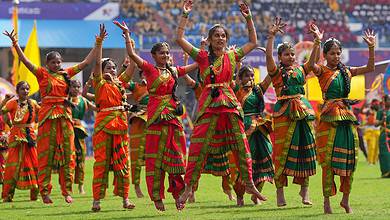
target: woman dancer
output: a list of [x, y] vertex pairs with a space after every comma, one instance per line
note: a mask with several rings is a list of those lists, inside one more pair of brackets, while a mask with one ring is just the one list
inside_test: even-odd
[[92, 138], [93, 144], [95, 161], [93, 171], [93, 200], [92, 211], [96, 212], [101, 210], [100, 200], [104, 198], [106, 194], [106, 189], [108, 186], [108, 178], [109, 170], [112, 169], [114, 173], [114, 195], [119, 196], [123, 198], [123, 209], [132, 209], [136, 206], [128, 200], [130, 169], [128, 147], [128, 132], [127, 115], [125, 111], [128, 107], [124, 86], [130, 79], [130, 77], [136, 65], [131, 61], [125, 72], [117, 76], [116, 64], [110, 58], [102, 60], [102, 42], [107, 35], [106, 30], [104, 25], [100, 25], [100, 34], [96, 39], [96, 45], [97, 49], [96, 62], [93, 72], [93, 85], [95, 93], [95, 102], [98, 109], [95, 122], [94, 133]]
[[4, 106], [0, 106], [2, 114], [10, 113], [10, 124], [12, 124], [8, 142], [8, 156], [6, 161], [2, 194], [3, 202], [12, 202], [15, 193], [15, 189], [30, 190], [30, 199], [33, 201], [37, 200], [38, 192], [37, 172], [38, 170], [38, 158], [36, 146], [36, 138], [34, 129], [34, 125], [39, 106], [35, 100], [30, 100], [28, 97], [30, 87], [28, 83], [24, 81], [20, 81], [16, 86], [18, 98], [10, 100]]
[[168, 172], [169, 185], [168, 192], [171, 192], [176, 202], [176, 208], [179, 210], [183, 208], [178, 201], [179, 195], [185, 186], [181, 175], [184, 174], [185, 169], [184, 158], [186, 153], [182, 151], [185, 145], [185, 137], [182, 123], [179, 116], [183, 114], [183, 108], [175, 95], [175, 91], [177, 86], [177, 78], [195, 69], [198, 65], [191, 65], [183, 67], [173, 67], [168, 65], [170, 57], [170, 49], [168, 43], [157, 43], [152, 47], [151, 53], [156, 65], [150, 64], [135, 53], [134, 48], [130, 43], [130, 35], [128, 27], [124, 23], [122, 24], [115, 22], [123, 31], [126, 42], [126, 46], [129, 57], [141, 68], [146, 79], [149, 95], [149, 100], [147, 108], [148, 116], [146, 127], [146, 143], [145, 148], [146, 178], [149, 196], [154, 203], [157, 210], [165, 211], [165, 207], [163, 202], [164, 196], [164, 182], [165, 172]]
[[85, 164], [86, 150], [86, 146], [85, 139], [88, 135], [88, 134], [84, 126], [82, 125], [81, 120], [83, 120], [86, 111], [89, 109], [95, 110], [95, 105], [82, 96], [80, 94], [81, 85], [80, 81], [76, 80], [70, 80], [70, 88], [69, 95], [71, 103], [73, 104], [72, 109], [72, 119], [75, 136], [74, 142], [76, 151], [76, 161], [74, 183], [78, 185], [78, 189], [80, 194], [85, 194], [84, 187]]
[[390, 178], [390, 146], [389, 148], [390, 142], [390, 133], [389, 135], [390, 129], [390, 97], [387, 93], [387, 95], [385, 95], [383, 99], [385, 108], [377, 113], [377, 124], [381, 126], [382, 126], [381, 131], [380, 140], [379, 153], [379, 157], [380, 167], [382, 175], [382, 178]]
[[[293, 46], [287, 42], [280, 44], [277, 49], [278, 57], [280, 63], [276, 66], [273, 56], [273, 47], [275, 35], [279, 32], [283, 33], [282, 28], [287, 25], [277, 17], [274, 24], [268, 29], [268, 40], [266, 48], [266, 61], [267, 69], [272, 81], [278, 100], [274, 107], [274, 111], [273, 115], [274, 121], [274, 130], [275, 140], [273, 148], [273, 160], [275, 167], [275, 174], [274, 179], [277, 190], [277, 206], [286, 206], [283, 187], [288, 185], [287, 176], [294, 176], [293, 183], [301, 185], [301, 189], [299, 194], [302, 198], [302, 203], [306, 205], [311, 205], [308, 192], [309, 176], [316, 174], [315, 153], [315, 148], [313, 127], [314, 113], [310, 104], [303, 96], [304, 92], [305, 77], [310, 72], [307, 63], [301, 66], [296, 65], [295, 52]], [[315, 56], [310, 56], [310, 60], [315, 59]]]
[[[342, 51], [342, 47], [340, 42], [334, 38], [330, 38], [324, 43], [323, 50], [323, 54], [326, 61], [326, 65], [318, 65], [313, 62], [310, 63], [310, 67], [319, 80], [324, 100], [324, 104], [321, 111], [320, 122], [316, 132], [317, 152], [318, 160], [322, 167], [322, 178], [324, 201], [324, 213], [328, 214], [332, 213], [329, 197], [336, 194], [336, 186], [334, 180], [334, 175], [340, 176], [340, 191], [344, 194], [339, 206], [344, 208], [347, 213], [353, 213], [349, 203], [349, 195], [351, 190], [351, 186], [356, 165], [356, 159], [359, 146], [359, 141], [356, 128], [357, 124], [357, 120], [352, 111], [350, 105], [353, 104], [348, 98], [351, 86], [351, 77], [369, 72], [374, 71], [375, 67], [374, 59], [375, 55], [374, 49], [375, 45], [375, 35], [373, 31], [367, 30], [363, 38], [367, 44], [369, 49], [369, 56], [367, 65], [360, 67], [346, 67], [340, 60]], [[312, 24], [310, 30], [315, 37], [313, 50], [319, 51], [320, 43], [323, 35], [316, 25]]]
[[184, 37], [184, 29], [188, 19], [188, 15], [192, 8], [192, 0], [184, 1], [183, 14], [177, 30], [177, 42], [187, 54], [188, 53], [199, 64], [200, 72], [200, 76], [204, 84], [199, 101], [199, 110], [198, 115], [191, 139], [191, 145], [189, 149], [189, 158], [185, 178], [186, 188], [180, 199], [180, 203], [185, 203], [199, 180], [201, 172], [207, 160], [209, 154], [216, 154], [223, 155], [232, 150], [240, 173], [241, 179], [247, 192], [255, 195], [262, 200], [267, 200], [257, 190], [254, 185], [252, 178], [252, 166], [248, 142], [244, 134], [243, 116], [243, 112], [241, 107], [230, 86], [235, 68], [238, 61], [257, 46], [257, 38], [249, 7], [245, 4], [240, 4], [240, 10], [247, 22], [249, 37], [249, 42], [242, 47], [227, 51], [226, 48], [229, 35], [225, 28], [221, 25], [215, 25], [209, 30], [208, 39], [210, 44], [208, 52], [204, 50], [199, 50], [189, 43]]
[[91, 63], [95, 55], [95, 46], [82, 62], [72, 67], [66, 69], [62, 69], [62, 56], [56, 51], [49, 52], [46, 56], [46, 67], [37, 67], [25, 56], [19, 45], [14, 32], [5, 31], [4, 34], [9, 37], [12, 42], [13, 46], [16, 50], [20, 59], [23, 63], [37, 78], [40, 88], [42, 103], [38, 116], [38, 129], [37, 148], [39, 160], [38, 169], [38, 182], [40, 193], [45, 204], [53, 203], [50, 197], [52, 188], [51, 179], [52, 169], [59, 166], [59, 180], [62, 194], [68, 204], [74, 202], [71, 196], [73, 179], [73, 175], [75, 167], [75, 160], [74, 133], [71, 118], [71, 108], [68, 99], [68, 94], [70, 83], [70, 78], [74, 76]]
[[[269, 135], [272, 130], [272, 122], [264, 118], [264, 114], [265, 104], [263, 95], [271, 83], [271, 79], [268, 75], [261, 84], [255, 85], [254, 82], [254, 69], [250, 66], [242, 66], [238, 73], [238, 85], [239, 89], [236, 91], [236, 95], [243, 108], [244, 114], [244, 120], [245, 132], [248, 138], [252, 158], [253, 178], [254, 184], [260, 193], [266, 181], [273, 183], [274, 170], [271, 156], [272, 152], [272, 147], [271, 140]], [[244, 205], [243, 192], [237, 195], [237, 205], [241, 206]], [[255, 205], [259, 203], [258, 198], [252, 194], [251, 198]]]

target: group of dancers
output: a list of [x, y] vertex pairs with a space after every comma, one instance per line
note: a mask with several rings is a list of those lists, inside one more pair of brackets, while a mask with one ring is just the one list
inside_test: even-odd
[[[278, 206], [285, 206], [284, 188], [288, 185], [288, 176], [293, 176], [293, 183], [301, 185], [300, 194], [303, 204], [312, 205], [309, 195], [309, 177], [316, 174], [316, 158], [322, 168], [322, 179], [325, 213], [332, 213], [329, 197], [336, 194], [335, 175], [340, 176], [342, 198], [340, 205], [348, 213], [352, 212], [349, 201], [359, 142], [356, 130], [356, 118], [350, 109], [351, 101], [347, 99], [350, 89], [351, 77], [373, 71], [374, 67], [375, 34], [369, 30], [362, 36], [369, 49], [368, 65], [360, 67], [348, 67], [341, 63], [342, 44], [333, 37], [323, 42], [322, 51], [327, 65], [317, 64], [321, 51], [323, 32], [312, 22], [309, 29], [315, 40], [309, 61], [297, 66], [294, 48], [291, 43], [285, 42], [277, 46], [278, 64], [273, 57], [274, 37], [287, 25], [278, 17], [268, 31], [268, 40], [265, 51], [268, 76], [259, 84], [254, 84], [254, 69], [249, 65], [240, 66], [241, 59], [258, 46], [255, 28], [249, 7], [244, 2], [238, 5], [247, 25], [250, 40], [241, 47], [228, 48], [229, 33], [223, 25], [217, 24], [209, 30], [207, 39], [199, 49], [187, 41], [184, 34], [187, 21], [193, 5], [192, 0], [186, 0], [183, 5], [183, 12], [177, 28], [176, 43], [196, 62], [185, 66], [173, 66], [170, 53], [170, 47], [166, 42], [155, 44], [151, 50], [154, 65], [137, 54], [126, 23], [113, 22], [122, 30], [129, 59], [124, 71], [120, 71], [113, 59], [102, 59], [102, 43], [107, 36], [106, 27], [102, 24], [94, 47], [82, 62], [70, 68], [61, 69], [62, 57], [57, 51], [46, 54], [46, 67], [38, 67], [30, 62], [21, 49], [13, 32], [4, 32], [10, 39], [22, 62], [38, 79], [42, 101], [40, 105], [28, 97], [29, 85], [23, 81], [16, 85], [17, 97], [7, 96], [1, 104], [2, 114], [10, 114], [9, 122], [11, 129], [8, 139], [8, 157], [6, 161], [2, 194], [3, 202], [11, 202], [16, 189], [31, 189], [31, 200], [36, 200], [39, 192], [45, 204], [51, 203], [51, 175], [54, 170], [58, 171], [62, 195], [67, 203], [73, 203], [71, 195], [75, 171], [80, 192], [84, 192], [83, 188], [86, 133], [80, 122], [87, 107], [97, 111], [92, 141], [95, 161], [93, 167], [93, 211], [101, 210], [100, 201], [105, 197], [108, 184], [108, 174], [111, 169], [114, 173], [114, 194], [123, 198], [123, 208], [132, 210], [135, 206], [128, 198], [131, 175], [137, 196], [142, 198], [142, 192], [139, 186], [141, 165], [145, 165], [146, 181], [149, 196], [158, 210], [164, 211], [164, 178], [168, 172], [169, 190], [176, 202], [176, 208], [182, 211], [187, 200], [194, 201], [199, 179], [202, 173], [209, 173], [222, 177], [222, 189], [231, 197], [231, 185], [237, 197], [237, 205], [244, 205], [243, 195], [248, 193], [255, 204], [268, 200], [261, 193], [265, 182], [275, 182]], [[181, 117], [183, 113], [183, 106], [175, 94], [179, 77], [183, 77], [196, 92], [199, 105], [189, 147], [187, 150]], [[319, 125], [313, 130], [314, 111], [304, 96], [305, 79], [311, 71], [319, 80], [324, 100]], [[93, 67], [91, 78], [86, 85], [94, 88], [94, 94], [86, 94], [95, 104], [79, 96], [80, 82], [70, 79], [92, 62]], [[264, 94], [272, 81], [278, 98], [273, 111], [273, 122], [264, 117]], [[127, 102], [126, 89], [132, 91], [132, 97], [137, 105], [129, 106]], [[141, 82], [132, 81], [137, 66], [140, 70]], [[198, 69], [198, 82], [186, 74]], [[37, 114], [38, 120], [38, 131], [36, 137], [33, 124]], [[270, 135], [273, 131], [276, 140], [271, 141]]]

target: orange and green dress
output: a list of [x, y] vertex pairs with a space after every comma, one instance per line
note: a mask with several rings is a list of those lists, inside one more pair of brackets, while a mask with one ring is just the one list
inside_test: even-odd
[[39, 192], [38, 187], [37, 172], [38, 174], [38, 156], [35, 142], [36, 136], [34, 129], [34, 125], [39, 106], [35, 100], [27, 100], [21, 104], [18, 99], [14, 99], [7, 102], [5, 106], [3, 107], [2, 112], [4, 114], [9, 112], [11, 117], [12, 125], [8, 139], [8, 156], [6, 161], [2, 194], [2, 198], [8, 201], [12, 201], [16, 189], [25, 190], [31, 190], [30, 198], [35, 200]]
[[62, 195], [66, 196], [70, 195], [72, 191], [73, 177], [75, 166], [75, 157], [74, 134], [72, 120], [72, 113], [70, 105], [67, 102], [69, 86], [66, 81], [66, 75], [70, 78], [80, 72], [77, 65], [57, 72], [53, 72], [43, 67], [35, 67], [34, 72], [39, 85], [42, 102], [38, 115], [38, 135], [37, 140], [38, 162], [38, 183], [40, 192], [42, 196], [50, 195], [52, 189], [51, 178], [52, 170], [59, 168], [59, 179]]
[[260, 84], [248, 88], [240, 87], [236, 93], [237, 98], [240, 102], [244, 111], [244, 121], [245, 131], [248, 138], [252, 159], [253, 181], [260, 192], [265, 181], [273, 183], [274, 171], [272, 160], [272, 145], [270, 135], [272, 131], [272, 121], [268, 119], [265, 119], [263, 111], [265, 106], [263, 95], [265, 88], [264, 90]]
[[[322, 169], [322, 175], [323, 193], [324, 197], [329, 197], [335, 195], [337, 190], [334, 180], [334, 175], [340, 176], [341, 183], [340, 188], [341, 193], [350, 193], [353, 176], [356, 166], [359, 144], [359, 140], [357, 132], [357, 127], [358, 123], [356, 118], [352, 111], [347, 99], [348, 95], [345, 84], [345, 80], [342, 74], [339, 70], [332, 70], [325, 66], [321, 65], [321, 74], [317, 75], [323, 95], [324, 103], [321, 111], [320, 122], [316, 131], [317, 153], [317, 157]], [[351, 78], [351, 73], [348, 68], [346, 70], [349, 81]]]
[[[5, 165], [6, 159], [7, 150], [8, 150], [7, 144], [7, 140], [5, 138], [3, 142], [2, 140], [0, 143], [0, 184], [3, 184], [4, 172]], [[5, 124], [2, 113], [1, 115], [0, 113], [0, 136], [5, 136]]]
[[288, 185], [287, 176], [294, 176], [293, 182], [302, 186], [308, 186], [309, 182], [309, 176], [316, 174], [316, 163], [315, 142], [313, 122], [315, 118], [313, 109], [308, 101], [304, 96], [304, 88], [306, 73], [304, 65], [296, 66], [290, 69], [280, 66], [270, 73], [271, 78], [277, 97], [277, 101], [274, 107], [273, 119], [274, 121], [274, 134], [275, 138], [273, 146], [273, 152], [272, 156], [275, 169], [274, 181], [277, 188], [281, 188]]
[[145, 131], [147, 119], [147, 107], [149, 96], [147, 89], [147, 84], [137, 83], [131, 80], [127, 88], [132, 92], [132, 99], [137, 103], [135, 112], [130, 113], [129, 119], [130, 129], [130, 150], [131, 168], [131, 172], [132, 184], [139, 185], [140, 183], [140, 177], [141, 167], [145, 165]]
[[130, 167], [128, 143], [128, 130], [127, 115], [123, 106], [126, 101], [126, 97], [124, 93], [124, 89], [125, 85], [129, 80], [126, 74], [122, 73], [119, 77], [119, 82], [109, 82], [103, 79], [102, 76], [94, 77], [95, 102], [98, 109], [95, 121], [94, 132], [92, 139], [94, 155], [95, 160], [93, 170], [93, 196], [94, 200], [99, 200], [105, 197], [108, 186], [108, 176], [111, 169], [114, 173], [114, 178], [113, 182], [114, 188], [114, 195], [122, 197], [124, 199], [128, 199], [129, 187]]
[[[243, 57], [243, 52], [241, 48], [229, 51], [214, 60], [212, 64], [209, 61], [209, 55], [207, 51], [193, 48], [190, 55], [199, 65], [200, 72], [199, 73], [203, 83], [202, 88], [202, 92], [199, 99], [198, 113], [191, 138], [191, 144], [189, 149], [188, 162], [185, 177], [185, 183], [196, 187], [202, 171], [206, 164], [210, 164], [208, 160], [211, 156], [216, 155], [221, 156], [220, 164], [225, 168], [214, 170], [217, 172], [229, 172], [228, 160], [226, 156], [231, 150], [240, 174], [241, 180], [247, 184], [252, 184], [252, 163], [248, 141], [246, 137], [243, 121], [244, 115], [242, 108], [235, 95], [233, 90], [230, 86], [233, 79], [233, 73], [236, 67], [237, 62]], [[212, 90], [219, 94], [220, 95], [212, 97]], [[215, 74], [210, 74], [212, 69]], [[218, 158], [213, 158], [215, 163]], [[209, 168], [213, 167], [217, 168], [217, 166], [210, 166]]]
[[165, 173], [168, 173], [168, 179], [169, 185], [168, 192], [171, 192], [175, 200], [179, 199], [180, 194], [184, 188], [184, 182], [181, 175], [185, 173], [185, 164], [184, 160], [186, 152], [184, 150], [186, 145], [185, 136], [182, 123], [180, 117], [176, 112], [177, 103], [173, 98], [173, 90], [175, 83], [174, 77], [178, 77], [185, 74], [185, 69], [182, 67], [158, 68], [145, 61], [141, 68], [146, 79], [149, 96], [149, 101], [147, 107], [146, 140], [145, 151], [146, 179], [149, 197], [153, 201], [158, 201], [164, 199], [164, 185]]
[[72, 109], [72, 119], [75, 137], [74, 140], [76, 152], [76, 162], [74, 182], [76, 184], [80, 184], [80, 185], [84, 184], [85, 169], [86, 147], [85, 139], [88, 135], [88, 134], [84, 126], [82, 125], [81, 120], [83, 120], [85, 113], [88, 109], [88, 100], [81, 96], [71, 97], [71, 102], [75, 105]]
[[390, 178], [390, 147], [389, 149], [390, 141], [390, 110], [388, 109], [385, 109], [378, 111], [377, 118], [378, 122], [379, 121], [385, 120], [384, 125], [382, 125], [381, 130], [379, 145], [379, 158], [381, 174], [382, 178]]

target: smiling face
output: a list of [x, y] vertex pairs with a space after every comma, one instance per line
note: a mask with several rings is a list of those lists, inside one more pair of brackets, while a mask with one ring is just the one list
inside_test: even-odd
[[30, 88], [29, 84], [25, 82], [21, 82], [21, 83], [17, 85], [17, 93], [19, 97], [20, 100], [26, 100], [28, 96], [30, 89]]
[[168, 64], [170, 64], [171, 58], [170, 51], [168, 47], [164, 45], [162, 45], [162, 46], [155, 50], [152, 54], [153, 59], [154, 59], [156, 64], [159, 66], [165, 66]]
[[210, 30], [209, 33], [208, 40], [213, 50], [221, 50], [227, 47], [228, 35], [224, 28], [222, 27], [217, 26], [217, 27]]
[[57, 55], [53, 56], [53, 58], [47, 60], [46, 65], [49, 70], [53, 72], [56, 72], [60, 70], [61, 69], [62, 59], [60, 55]]
[[254, 83], [254, 74], [253, 69], [249, 68], [247, 68], [242, 75], [240, 79], [241, 81], [242, 86], [247, 87], [252, 87]]

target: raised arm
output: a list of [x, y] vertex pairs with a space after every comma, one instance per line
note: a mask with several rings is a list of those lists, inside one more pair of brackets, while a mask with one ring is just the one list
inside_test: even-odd
[[270, 76], [268, 74], [260, 84], [261, 87], [263, 91], [264, 94], [270, 85], [272, 81]]
[[5, 35], [10, 38], [10, 39], [12, 42], [12, 44], [16, 51], [18, 55], [21, 62], [26, 66], [29, 71], [35, 74], [35, 73], [34, 69], [36, 68], [34, 64], [26, 57], [24, 53], [20, 47], [18, 43], [18, 39], [16, 38], [16, 34], [13, 29], [11, 32], [5, 31], [2, 33]]
[[114, 21], [114, 24], [121, 28], [123, 32], [122, 36], [124, 37], [126, 45], [126, 49], [130, 59], [131, 59], [135, 62], [137, 66], [141, 67], [143, 65], [144, 61], [141, 57], [136, 54], [134, 46], [136, 46], [131, 43], [132, 41], [132, 39], [130, 37], [130, 32], [125, 22], [122, 23], [122, 24], [117, 21]]
[[320, 53], [320, 44], [323, 37], [323, 31], [321, 32], [317, 26], [313, 23], [310, 25], [309, 32], [313, 34], [314, 40], [314, 42], [313, 46], [309, 60], [305, 63], [305, 67], [308, 72], [313, 71], [315, 75], [319, 75], [321, 74], [321, 70], [320, 66], [315, 63], [318, 62], [318, 58]]
[[183, 13], [180, 19], [177, 29], [176, 39], [176, 43], [187, 53], [190, 54], [192, 49], [194, 46], [189, 42], [185, 39], [184, 35], [185, 29], [187, 22], [189, 13], [191, 12], [193, 3], [192, 0], [185, 0], [183, 6]]
[[366, 30], [363, 37], [364, 41], [367, 43], [369, 50], [369, 55], [368, 62], [366, 66], [357, 67], [353, 67], [351, 68], [351, 72], [352, 76], [360, 75], [363, 74], [374, 71], [375, 69], [375, 49], [374, 51], [375, 45], [375, 34], [373, 30]]
[[101, 77], [102, 73], [102, 44], [104, 39], [106, 38], [107, 34], [104, 24], [100, 24], [100, 31], [99, 36], [96, 36], [96, 41], [95, 45], [96, 51], [96, 56], [95, 65], [92, 71], [93, 73], [93, 77], [96, 78]]
[[266, 59], [267, 71], [270, 73], [275, 71], [277, 67], [274, 60], [273, 56], [273, 52], [274, 40], [275, 36], [278, 32], [283, 33], [285, 32], [281, 29], [287, 25], [281, 21], [283, 20], [277, 16], [273, 25], [269, 27], [268, 32], [268, 39], [266, 47]]
[[252, 17], [252, 14], [249, 7], [248, 6], [245, 2], [241, 2], [239, 6], [240, 6], [240, 11], [247, 23], [247, 27], [249, 36], [249, 42], [242, 46], [243, 54], [245, 55], [247, 54], [257, 47], [257, 36], [255, 28]]

